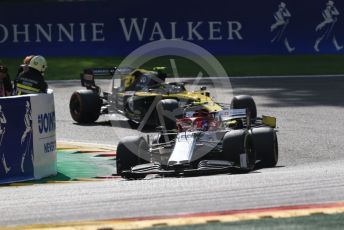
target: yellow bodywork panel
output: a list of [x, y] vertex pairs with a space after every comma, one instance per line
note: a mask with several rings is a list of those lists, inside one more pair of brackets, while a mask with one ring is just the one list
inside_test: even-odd
[[177, 98], [181, 100], [188, 101], [188, 100], [196, 102], [193, 104], [195, 105], [199, 105], [204, 107], [207, 111], [212, 112], [217, 112], [222, 110], [222, 107], [218, 104], [212, 100], [212, 98], [204, 94], [206, 93], [202, 91], [192, 92], [185, 91], [175, 94], [162, 94], [147, 92], [136, 92], [135, 95], [136, 96], [144, 97], [149, 96], [160, 96], [164, 99], [173, 98]]
[[264, 116], [263, 114], [262, 119], [263, 124], [264, 124], [273, 128], [276, 128], [276, 118], [274, 117], [268, 116]]
[[[199, 91], [193, 91], [191, 92], [185, 91], [177, 93], [162, 94], [158, 92], [154, 91], [150, 92], [140, 91], [136, 91], [134, 95], [140, 97], [152, 97], [161, 96], [162, 99], [175, 98], [181, 101], [192, 101], [196, 107], [196, 105], [202, 106], [205, 109], [210, 112], [217, 112], [222, 110], [221, 106], [215, 102], [213, 100], [205, 90]], [[131, 73], [127, 75], [122, 78], [123, 84], [125, 89], [128, 89], [135, 81], [138, 72], [141, 76], [141, 74], [156, 74], [156, 72], [143, 69], [134, 69]], [[155, 70], [163, 70], [163, 67], [156, 67]], [[122, 93], [118, 93], [119, 96], [124, 96], [125, 92], [120, 92]]]
[[124, 79], [124, 87], [127, 88], [133, 84], [135, 80], [135, 77], [131, 75], [127, 75]]

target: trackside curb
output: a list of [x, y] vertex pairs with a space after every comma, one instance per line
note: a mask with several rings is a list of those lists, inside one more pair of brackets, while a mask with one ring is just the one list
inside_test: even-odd
[[116, 149], [117, 147], [112, 145], [108, 145], [92, 143], [75, 142], [63, 141], [57, 141], [57, 150], [75, 150], [89, 152], [97, 152], [112, 151], [116, 151]]
[[207, 213], [189, 214], [172, 216], [150, 217], [120, 219], [91, 221], [58, 224], [48, 224], [24, 226], [11, 228], [3, 228], [6, 229], [67, 229], [73, 230], [80, 229], [140, 229], [158, 227], [167, 227], [186, 226], [203, 224], [237, 222], [241, 221], [254, 220], [301, 217], [322, 214], [326, 215], [333, 214], [339, 214], [344, 213], [344, 202], [337, 202], [339, 203], [300, 205], [255, 209]]

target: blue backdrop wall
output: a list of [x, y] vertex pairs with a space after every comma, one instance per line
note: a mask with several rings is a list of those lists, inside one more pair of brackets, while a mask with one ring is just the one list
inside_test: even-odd
[[21, 57], [30, 53], [38, 53], [48, 56], [107, 56], [126, 55], [140, 46], [149, 42], [161, 39], [182, 39], [199, 45], [216, 55], [259, 54], [294, 54], [343, 53], [344, 37], [343, 25], [344, 21], [344, 1], [314, 0], [287, 0], [283, 1], [267, 0], [262, 1], [242, 0], [219, 0], [205, 1], [193, 0], [153, 1], [117, 0], [115, 1], [47, 3], [0, 3], [2, 11], [0, 15], [0, 57]]

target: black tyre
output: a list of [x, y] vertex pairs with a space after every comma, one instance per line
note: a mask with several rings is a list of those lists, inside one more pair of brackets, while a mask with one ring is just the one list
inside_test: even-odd
[[238, 95], [233, 98], [231, 102], [231, 108], [236, 109], [245, 109], [249, 110], [252, 121], [256, 120], [257, 116], [257, 110], [256, 105], [252, 97], [248, 95]]
[[276, 133], [273, 128], [267, 127], [261, 127], [257, 128], [253, 128], [253, 138], [256, 150], [257, 156], [257, 158], [261, 160], [260, 165], [262, 167], [274, 167], [277, 165], [278, 161], [278, 142]]
[[156, 109], [159, 121], [160, 121], [160, 125], [165, 127], [166, 130], [171, 130], [176, 129], [176, 118], [181, 115], [181, 110], [180, 112], [178, 101], [173, 99], [166, 99], [159, 101], [156, 106]]
[[240, 155], [244, 153], [246, 154], [246, 165], [242, 167], [241, 171], [247, 172], [254, 169], [256, 160], [256, 156], [254, 144], [251, 132], [246, 130], [232, 130], [227, 132], [223, 140], [223, 157], [227, 160], [235, 163], [239, 165], [243, 166], [241, 161], [243, 160]]
[[149, 152], [148, 151], [148, 145], [146, 141], [143, 137], [134, 136], [130, 136], [122, 139], [117, 146], [116, 163], [117, 170], [117, 174], [124, 178], [131, 179], [140, 179], [145, 177], [145, 175], [136, 174], [129, 177], [121, 173], [126, 170], [130, 170], [134, 166], [141, 164], [148, 163]]
[[79, 123], [92, 123], [96, 121], [99, 117], [102, 104], [102, 101], [98, 94], [94, 92], [91, 90], [79, 90], [75, 92], [71, 95], [69, 107], [70, 109], [70, 113], [74, 121], [78, 122]]

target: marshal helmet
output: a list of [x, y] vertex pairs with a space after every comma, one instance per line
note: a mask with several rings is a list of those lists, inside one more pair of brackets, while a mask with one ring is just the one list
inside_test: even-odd
[[34, 56], [30, 61], [28, 65], [28, 66], [37, 70], [43, 74], [41, 75], [43, 75], [47, 67], [47, 63], [44, 57], [42, 56]]

